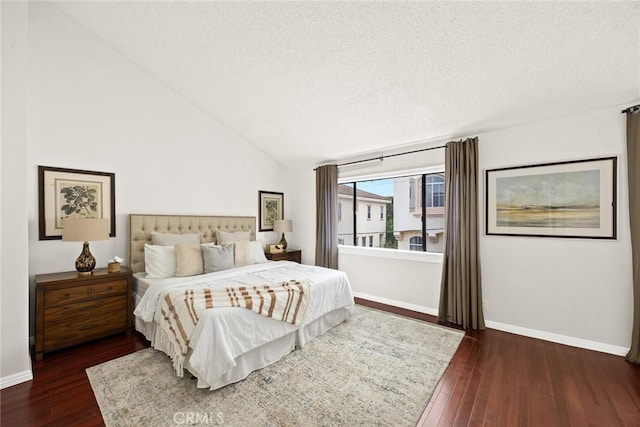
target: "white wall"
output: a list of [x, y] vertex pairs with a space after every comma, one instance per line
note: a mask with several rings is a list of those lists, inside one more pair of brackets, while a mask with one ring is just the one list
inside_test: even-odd
[[1, 92], [2, 96], [1, 117], [0, 218], [0, 326], [0, 388], [31, 380], [32, 374], [29, 353], [28, 329], [29, 325], [28, 228], [27, 218], [29, 193], [26, 168], [28, 148], [27, 129], [27, 4], [19, 2], [4, 3], [0, 4], [2, 68]]
[[[616, 155], [619, 159], [618, 170], [618, 239], [613, 241], [503, 236], [481, 236], [480, 240], [485, 317], [489, 327], [614, 354], [625, 354], [629, 347], [632, 322], [632, 275], [628, 201], [625, 117], [619, 112], [624, 106], [618, 106], [521, 126], [479, 134], [479, 165], [482, 175], [479, 213], [484, 222], [484, 169]], [[357, 294], [377, 301], [390, 303], [428, 313], [438, 312], [441, 261], [434, 254], [423, 260], [380, 260], [380, 254], [367, 255], [366, 249], [340, 248], [339, 267], [347, 272]], [[363, 176], [382, 175], [395, 166], [399, 169], [416, 167], [410, 164], [392, 165], [386, 163], [360, 172]], [[295, 190], [298, 199], [304, 193], [314, 193], [311, 176], [306, 185], [299, 183]], [[309, 224], [306, 245], [312, 249], [314, 224]], [[300, 208], [296, 213], [297, 217], [310, 216], [315, 210]], [[420, 160], [425, 167], [436, 164], [436, 157]], [[359, 171], [347, 172], [355, 176]]]
[[[209, 215], [258, 215], [258, 190], [285, 192], [285, 218], [289, 213], [290, 196], [287, 181], [283, 179], [282, 166], [231, 131], [196, 106], [68, 19], [51, 6], [39, 3], [29, 6], [29, 137], [34, 151], [28, 160], [29, 218], [29, 272], [32, 278], [34, 274], [72, 270], [82, 245], [65, 241], [38, 241], [37, 165], [114, 172], [116, 180], [116, 201], [117, 237], [103, 242], [91, 242], [91, 249], [100, 268], [114, 255], [127, 256], [127, 215], [133, 213], [198, 214]], [[258, 233], [258, 239], [270, 244], [279, 240], [275, 232]]]
[[[480, 170], [504, 167], [615, 155], [619, 156], [618, 169], [618, 239], [613, 241], [573, 239], [499, 236], [482, 236], [480, 240], [483, 286], [483, 296], [486, 306], [485, 316], [489, 326], [623, 355], [630, 346], [632, 319], [632, 272], [629, 224], [625, 116], [619, 112], [624, 106], [609, 108], [479, 135]], [[484, 187], [479, 200], [484, 200]]]
[[[131, 213], [172, 213], [222, 215], [258, 215], [258, 190], [284, 191], [286, 186], [281, 177], [281, 166], [198, 108], [69, 20], [48, 4], [38, 4], [30, 6], [29, 21], [30, 68], [29, 73], [29, 129], [33, 152], [29, 167], [31, 184], [30, 235], [31, 274], [73, 268], [73, 261], [81, 249], [76, 243], [37, 240], [37, 165], [53, 166], [112, 172], [116, 173], [116, 198], [117, 238], [90, 244], [100, 266], [110, 257], [126, 255], [127, 215]], [[269, 233], [261, 238], [276, 241], [275, 233]]]

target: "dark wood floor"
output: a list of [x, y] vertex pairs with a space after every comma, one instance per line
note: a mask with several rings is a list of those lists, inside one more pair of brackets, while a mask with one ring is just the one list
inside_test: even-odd
[[[438, 385], [417, 426], [640, 426], [640, 367], [630, 364], [620, 357], [570, 347], [492, 330], [467, 333], [451, 363]], [[103, 421], [85, 372], [86, 368], [145, 348], [149, 345], [139, 334], [128, 336], [120, 335], [46, 355], [44, 360], [33, 364], [34, 380], [5, 389], [1, 393], [1, 426], [102, 426]], [[361, 304], [432, 322], [437, 320], [432, 316], [361, 300], [356, 301]]]

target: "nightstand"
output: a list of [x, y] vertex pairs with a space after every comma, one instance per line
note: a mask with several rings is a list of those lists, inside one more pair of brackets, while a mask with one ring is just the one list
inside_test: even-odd
[[281, 253], [265, 253], [266, 258], [273, 261], [293, 261], [301, 264], [301, 250], [292, 249], [288, 249]]
[[132, 272], [124, 267], [120, 272], [108, 273], [106, 269], [95, 269], [90, 276], [78, 276], [77, 271], [36, 275], [36, 320], [35, 343], [35, 361], [41, 360], [44, 353], [122, 332], [131, 333], [132, 317]]

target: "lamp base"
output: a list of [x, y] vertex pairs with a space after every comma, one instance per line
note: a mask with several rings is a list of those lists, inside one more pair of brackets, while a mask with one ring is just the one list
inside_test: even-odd
[[85, 276], [90, 275], [94, 269], [96, 264], [96, 260], [90, 252], [89, 248], [89, 244], [86, 240], [83, 244], [83, 249], [81, 253], [75, 262], [75, 266], [79, 276]]
[[283, 231], [282, 236], [278, 244], [280, 246], [284, 249], [286, 250], [287, 246], [287, 242], [285, 238], [285, 234]]

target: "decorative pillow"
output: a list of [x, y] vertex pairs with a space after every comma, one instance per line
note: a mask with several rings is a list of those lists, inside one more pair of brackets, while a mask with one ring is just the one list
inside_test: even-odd
[[263, 246], [262, 246], [261, 242], [257, 241], [250, 241], [249, 245], [250, 247], [250, 251], [253, 264], [264, 263], [268, 262], [268, 261], [265, 255]]
[[234, 232], [227, 232], [220, 230], [216, 230], [217, 242], [220, 245], [224, 243], [230, 243], [245, 240], [250, 241], [250, 231]]
[[204, 263], [204, 272], [209, 273], [229, 269], [234, 267], [234, 244], [231, 244], [223, 246], [201, 246]]
[[151, 233], [152, 241], [153, 245], [172, 246], [180, 244], [200, 244], [202, 235], [201, 233], [195, 233], [173, 234], [165, 233], [153, 232]]
[[186, 245], [178, 244], [175, 245], [176, 267], [175, 276], [178, 277], [190, 276], [203, 274], [204, 270], [203, 263], [203, 258], [201, 248], [199, 244]]
[[244, 266], [253, 264], [252, 254], [250, 248], [250, 240], [241, 240], [234, 243], [235, 266]]
[[157, 246], [145, 244], [145, 270], [147, 274], [147, 278], [157, 278], [174, 277], [176, 270], [176, 261], [175, 250], [173, 246]]

